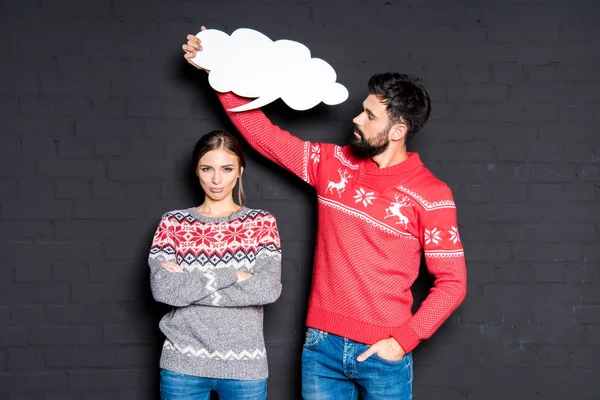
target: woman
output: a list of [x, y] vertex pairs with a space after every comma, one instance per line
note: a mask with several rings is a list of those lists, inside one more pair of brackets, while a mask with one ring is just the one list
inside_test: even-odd
[[[203, 136], [196, 144], [193, 155], [193, 165], [205, 194], [204, 202], [198, 207], [164, 213], [154, 237], [149, 257], [152, 293], [156, 300], [174, 307], [160, 322], [159, 327], [166, 337], [161, 356], [161, 380], [160, 387], [162, 400], [209, 400], [211, 391], [217, 391], [221, 400], [265, 400], [267, 392], [266, 383], [268, 372], [263, 332], [263, 305], [274, 302], [281, 294], [281, 248], [275, 217], [266, 211], [243, 207], [244, 193], [241, 179], [245, 166], [244, 157], [239, 143], [230, 133], [214, 131]], [[233, 192], [237, 183], [238, 205], [233, 201]]]

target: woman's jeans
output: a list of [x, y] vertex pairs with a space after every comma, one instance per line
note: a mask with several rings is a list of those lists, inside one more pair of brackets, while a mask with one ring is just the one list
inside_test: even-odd
[[161, 369], [160, 376], [160, 386], [161, 400], [209, 400], [211, 391], [217, 392], [220, 400], [265, 400], [267, 397], [267, 383], [266, 379], [260, 380], [243, 380], [223, 379], [207, 378], [194, 376], [173, 372], [165, 369]]

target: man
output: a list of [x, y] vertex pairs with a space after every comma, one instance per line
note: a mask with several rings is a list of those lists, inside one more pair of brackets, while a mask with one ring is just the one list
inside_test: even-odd
[[[427, 122], [430, 112], [429, 94], [418, 80], [404, 74], [386, 73], [373, 75], [368, 82], [369, 94], [363, 103], [363, 110], [353, 121], [355, 126], [350, 145], [342, 147], [333, 144], [305, 142], [272, 124], [262, 111], [226, 112], [246, 140], [261, 154], [295, 174], [317, 190], [319, 215], [312, 287], [306, 324], [308, 328], [302, 358], [302, 396], [308, 400], [326, 400], [357, 399], [359, 394], [364, 400], [412, 398], [412, 351], [421, 341], [430, 337], [462, 302], [466, 293], [466, 271], [463, 251], [457, 227], [456, 210], [451, 190], [425, 167], [416, 153], [407, 152], [406, 142]], [[421, 257], [423, 252], [429, 272], [435, 277], [433, 289], [413, 316], [410, 309], [413, 302], [410, 288], [418, 275]], [[190, 61], [202, 48], [198, 37], [189, 34], [183, 48], [186, 60]], [[230, 92], [217, 95], [226, 110], [250, 102]]]

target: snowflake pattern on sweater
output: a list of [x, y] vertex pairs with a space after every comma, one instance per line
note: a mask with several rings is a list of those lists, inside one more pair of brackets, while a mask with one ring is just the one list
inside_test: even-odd
[[199, 221], [186, 210], [178, 210], [168, 213], [162, 218], [160, 228], [156, 232], [150, 252], [150, 259], [162, 256], [174, 256], [178, 264], [187, 270], [191, 271], [195, 269], [218, 268], [224, 266], [234, 266], [238, 269], [248, 272], [252, 272], [255, 258], [260, 247], [274, 252], [280, 249], [280, 242], [276, 224], [273, 218], [265, 217], [267, 213], [260, 210], [254, 210], [243, 216], [228, 223], [210, 224]]

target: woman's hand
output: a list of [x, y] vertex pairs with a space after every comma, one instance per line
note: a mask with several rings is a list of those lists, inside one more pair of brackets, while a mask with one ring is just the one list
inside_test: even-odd
[[236, 271], [237, 273], [238, 278], [238, 282], [241, 282], [250, 278], [254, 276], [253, 275], [242, 271]]
[[160, 264], [163, 268], [170, 272], [184, 272], [183, 268], [176, 263], [174, 262], [164, 262]]

